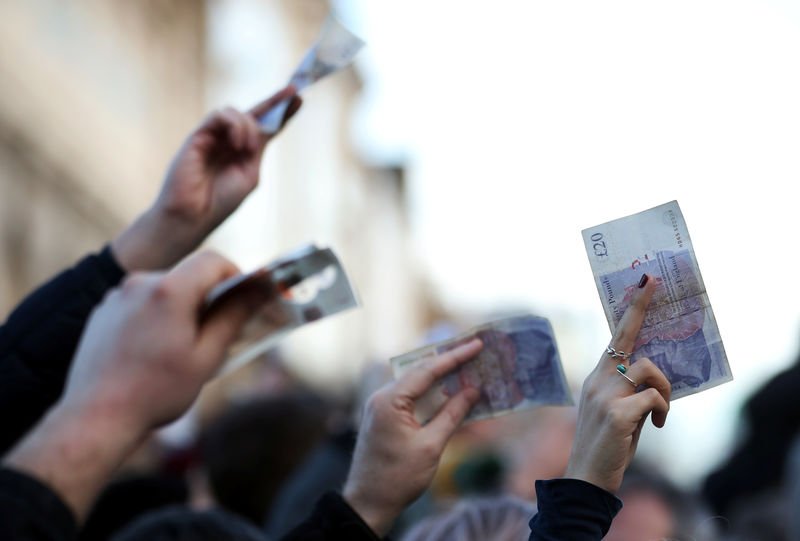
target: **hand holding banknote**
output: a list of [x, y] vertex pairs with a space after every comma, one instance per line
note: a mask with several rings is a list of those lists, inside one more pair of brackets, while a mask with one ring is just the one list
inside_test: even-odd
[[196, 248], [208, 234], [229, 216], [258, 185], [261, 161], [266, 145], [275, 134], [265, 134], [259, 127], [257, 119], [280, 103], [287, 103], [280, 127], [299, 109], [301, 102], [294, 88], [288, 87], [244, 113], [230, 107], [212, 113], [186, 140], [174, 159], [164, 181], [161, 192], [152, 207], [140, 216], [133, 225], [112, 243], [112, 248], [121, 265], [128, 271], [168, 268]]
[[307, 245], [251, 273], [238, 275], [217, 285], [206, 297], [203, 317], [210, 317], [231, 297], [245, 296], [258, 308], [243, 329], [238, 339], [229, 350], [229, 359], [222, 372], [227, 373], [241, 366], [277, 344], [281, 339], [294, 329], [358, 305], [356, 295], [340, 261], [330, 249]]
[[[643, 424], [650, 413], [654, 425], [660, 428], [664, 426], [669, 408], [670, 383], [656, 365], [646, 358], [640, 358], [633, 366], [623, 357], [615, 356], [605, 351], [593, 372], [586, 379], [582, 390], [576, 434], [565, 477], [583, 480], [613, 493], [619, 489], [624, 473], [634, 456]], [[645, 274], [637, 284], [627, 309], [621, 319], [609, 347], [617, 352], [630, 352], [634, 347], [649, 304], [655, 290], [655, 280]], [[616, 368], [622, 364], [624, 375]], [[637, 386], [647, 387], [638, 392]]]
[[667, 376], [672, 386], [672, 400], [702, 391], [731, 380], [731, 371], [711, 304], [709, 300], [686, 224], [677, 200], [654, 208], [584, 230], [583, 237], [597, 287], [611, 331], [615, 331], [630, 299], [636, 281], [643, 272], [653, 276], [655, 291], [636, 342], [631, 351], [633, 365], [642, 357], [648, 357]]
[[347, 501], [379, 536], [385, 535], [394, 520], [404, 508], [422, 494], [431, 482], [438, 467], [440, 456], [447, 442], [481, 395], [475, 388], [467, 387], [448, 399], [435, 416], [423, 427], [414, 417], [415, 401], [429, 390], [437, 381], [477, 355], [482, 347], [481, 340], [474, 339], [466, 343], [421, 363], [374, 394], [366, 405], [350, 471], [343, 493]]
[[572, 405], [572, 398], [561, 364], [560, 357], [551, 326], [547, 319], [530, 315], [504, 319], [481, 325], [459, 336], [406, 353], [391, 360], [394, 376], [399, 378], [426, 360], [476, 338], [480, 339], [484, 346], [476, 359], [443, 378], [430, 388], [417, 402], [415, 413], [418, 421], [424, 423], [433, 416], [446, 401], [465, 387], [474, 387], [480, 391], [481, 398], [464, 422], [501, 416], [505, 414], [546, 405]]

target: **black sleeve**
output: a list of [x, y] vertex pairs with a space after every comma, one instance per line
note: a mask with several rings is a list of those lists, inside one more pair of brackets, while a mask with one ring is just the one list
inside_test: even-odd
[[0, 411], [5, 412], [0, 418], [0, 455], [6, 453], [40, 418], [48, 408], [56, 402], [62, 392], [70, 364], [86, 322], [91, 312], [109, 290], [120, 282], [124, 274], [107, 245], [99, 254], [89, 255], [73, 267], [61, 273], [37, 289], [22, 301], [0, 328]]
[[12, 540], [49, 541], [71, 541], [77, 538], [77, 525], [73, 514], [62, 500], [45, 485], [31, 477], [16, 471], [3, 468], [0, 472], [0, 538]]
[[599, 541], [606, 535], [613, 519], [622, 507], [622, 502], [613, 494], [590, 483], [574, 479], [555, 479], [546, 481], [536, 480], [536, 486], [538, 512], [530, 522], [531, 532], [530, 541]]
[[344, 500], [340, 495], [334, 492], [328, 492], [320, 498], [316, 504], [310, 517], [281, 539], [283, 541], [379, 541], [379, 538], [361, 518]]

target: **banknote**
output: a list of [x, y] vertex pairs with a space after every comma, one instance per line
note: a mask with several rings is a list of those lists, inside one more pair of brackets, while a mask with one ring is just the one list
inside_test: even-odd
[[423, 424], [433, 417], [447, 399], [466, 387], [478, 388], [481, 393], [480, 401], [473, 407], [465, 421], [469, 422], [544, 405], [568, 405], [574, 402], [563, 371], [559, 353], [550, 323], [547, 319], [529, 315], [500, 320], [479, 326], [457, 337], [421, 348], [391, 359], [394, 378], [399, 378], [425, 360], [450, 350], [477, 337], [483, 342], [483, 348], [475, 358], [441, 379], [415, 403], [415, 418]]
[[269, 349], [293, 329], [358, 305], [357, 297], [345, 272], [337, 257], [330, 249], [307, 245], [253, 272], [236, 276], [219, 284], [207, 295], [204, 311], [206, 316], [218, 308], [228, 298], [234, 295], [247, 295], [258, 307], [257, 312], [244, 327], [242, 333], [229, 352], [229, 359], [221, 372], [226, 373], [235, 369]]
[[[365, 43], [332, 16], [328, 16], [321, 32], [316, 42], [309, 50], [291, 77], [288, 84], [294, 86], [298, 93], [324, 77], [349, 65], [355, 56]], [[267, 133], [275, 133], [280, 128], [290, 100], [284, 100], [265, 113], [259, 120], [262, 129]]]
[[631, 362], [646, 356], [656, 364], [672, 384], [672, 400], [692, 394], [731, 380], [732, 375], [712, 308], [710, 304], [685, 222], [677, 200], [651, 209], [584, 230], [583, 237], [597, 287], [610, 328], [614, 332], [644, 272], [655, 277], [655, 290], [635, 345]]

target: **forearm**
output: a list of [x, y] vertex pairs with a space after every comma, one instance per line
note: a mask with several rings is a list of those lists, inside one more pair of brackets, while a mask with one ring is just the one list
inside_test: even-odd
[[121, 281], [124, 274], [108, 247], [99, 253], [87, 256], [73, 267], [61, 273], [39, 287], [19, 304], [0, 328], [0, 411], [13, 412], [0, 418], [0, 456], [7, 451], [38, 422], [44, 414], [59, 398], [74, 354], [89, 315], [109, 291]]
[[130, 272], [160, 270], [168, 269], [194, 250], [203, 240], [210, 231], [177, 214], [173, 214], [154, 206], [141, 215], [111, 243], [112, 251], [123, 268]]
[[97, 495], [121, 463], [138, 444], [146, 432], [122, 421], [120, 417], [99, 409], [81, 408], [60, 404], [51, 410], [37, 427], [16, 446], [3, 461], [3, 466], [29, 475], [51, 488], [70, 508], [79, 522], [84, 519]]

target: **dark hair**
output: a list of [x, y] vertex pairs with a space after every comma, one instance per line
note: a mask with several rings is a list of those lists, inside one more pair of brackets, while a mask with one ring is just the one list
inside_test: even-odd
[[111, 541], [267, 541], [266, 535], [242, 518], [222, 510], [194, 511], [185, 507], [171, 507], [147, 514], [133, 522], [119, 533], [113, 537]]
[[150, 473], [146, 474], [128, 475], [115, 480], [105, 488], [94, 505], [78, 537], [79, 541], [105, 541], [113, 534], [140, 516], [157, 509], [187, 503], [189, 494], [187, 484], [183, 478], [159, 473]]
[[247, 518], [255, 524], [261, 525], [280, 486], [305, 457], [324, 437], [328, 408], [321, 398], [309, 392], [295, 391], [280, 396], [256, 399], [230, 408], [208, 426], [201, 438], [201, 450], [202, 460], [213, 495], [220, 506]]

